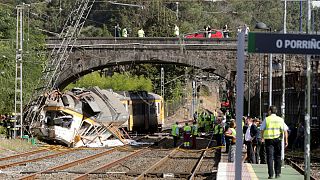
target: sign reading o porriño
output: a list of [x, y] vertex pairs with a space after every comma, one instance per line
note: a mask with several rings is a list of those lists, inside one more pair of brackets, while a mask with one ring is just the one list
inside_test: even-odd
[[320, 35], [295, 34], [286, 34], [264, 33], [255, 33], [251, 32], [248, 36], [248, 53], [270, 53], [293, 54], [320, 54]]

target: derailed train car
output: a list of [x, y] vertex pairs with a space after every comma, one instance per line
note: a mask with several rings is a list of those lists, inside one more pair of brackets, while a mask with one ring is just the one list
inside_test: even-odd
[[118, 92], [120, 95], [120, 100], [124, 105], [130, 116], [128, 121], [121, 126], [125, 127], [129, 131], [133, 132], [144, 133], [150, 133], [157, 132], [161, 131], [161, 129], [164, 123], [164, 103], [163, 98], [159, 95], [152, 93], [144, 91], [124, 91]]
[[65, 93], [54, 91], [46, 96], [44, 104], [33, 109], [38, 109], [39, 117], [31, 124], [30, 129], [33, 135], [37, 136], [39, 139], [43, 139], [49, 141], [54, 141], [71, 147], [90, 146], [107, 146], [122, 145], [126, 143], [126, 141], [118, 129], [122, 124], [128, 121], [129, 115], [119, 98], [121, 99], [120, 95], [110, 91], [102, 90], [96, 87], [87, 90], [81, 89], [74, 89]]

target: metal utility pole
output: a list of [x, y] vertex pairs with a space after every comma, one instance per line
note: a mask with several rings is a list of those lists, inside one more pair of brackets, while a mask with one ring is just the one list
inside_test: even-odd
[[[236, 126], [238, 127], [242, 127], [243, 106], [244, 84], [244, 78], [245, 56], [245, 29], [242, 29], [241, 33], [238, 34], [237, 45], [237, 79], [236, 86], [237, 90], [236, 95]], [[236, 148], [235, 165], [234, 163], [235, 169], [235, 179], [237, 180], [241, 180], [242, 178], [242, 157], [243, 137], [243, 133], [241, 128], [237, 128], [236, 131]]]
[[196, 102], [196, 80], [193, 80], [192, 85], [192, 102], [191, 109], [191, 113], [190, 114], [192, 118], [194, 113], [195, 112]]
[[262, 117], [262, 75], [261, 73], [262, 69], [261, 56], [259, 53], [259, 117], [261, 121]]
[[23, 45], [23, 11], [24, 7], [22, 6], [18, 6], [16, 7], [17, 11], [17, 15], [16, 34], [16, 63], [15, 84], [15, 116], [14, 129], [14, 133], [13, 138], [16, 138], [17, 134], [17, 131], [20, 127], [20, 137], [22, 137], [23, 128], [22, 127], [23, 123], [22, 118], [22, 110], [23, 112], [22, 103], [22, 65]]
[[[285, 88], [286, 82], [285, 84], [286, 78], [285, 79], [286, 69], [286, 56], [287, 55], [283, 54], [282, 75], [282, 98], [281, 111], [282, 117], [285, 121], [285, 92], [286, 92]], [[284, 10], [283, 29], [283, 33], [286, 34], [286, 26], [287, 4], [287, 0], [285, 0], [284, 3]], [[282, 166], [284, 166], [284, 145], [285, 147], [284, 140], [284, 135], [282, 138], [281, 161]]]
[[269, 106], [273, 105], [272, 104], [272, 70], [273, 72], [272, 63], [272, 58], [273, 60], [272, 55], [270, 52], [269, 59]]
[[178, 22], [179, 19], [179, 2], [176, 2], [176, 18]]
[[[307, 79], [307, 83], [306, 94], [305, 99], [306, 97], [306, 105], [305, 124], [305, 137], [304, 155], [305, 159], [304, 174], [304, 179], [306, 180], [310, 180], [310, 124], [311, 106], [310, 108], [311, 102], [311, 60], [310, 55], [307, 55], [306, 57], [307, 69], [306, 73]], [[311, 0], [307, 0], [307, 26], [306, 33], [309, 34], [311, 29]]]
[[248, 116], [250, 116], [250, 111], [251, 101], [250, 97], [251, 91], [250, 85], [252, 85], [250, 83], [251, 79], [250, 75], [251, 77], [250, 72], [250, 61], [248, 61], [248, 73], [247, 71], [248, 77]]
[[300, 18], [299, 27], [299, 31], [301, 34], [302, 30], [302, 8], [303, 4], [302, 0], [300, 0], [300, 15], [299, 20]]
[[[282, 73], [282, 103], [281, 107], [282, 117], [284, 120], [285, 116], [285, 82], [286, 78], [285, 80], [286, 66], [286, 56], [287, 55], [283, 54], [283, 58]], [[286, 20], [287, 16], [286, 18], [287, 10], [287, 1], [285, 0], [284, 5], [284, 21], [283, 25], [284, 30], [283, 31], [285, 35], [286, 33]]]
[[164, 97], [164, 69], [165, 68], [161, 67], [161, 95], [163, 99]]

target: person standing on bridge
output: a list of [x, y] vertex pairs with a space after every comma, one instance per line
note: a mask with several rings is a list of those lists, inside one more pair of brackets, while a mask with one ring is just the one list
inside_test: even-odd
[[173, 137], [173, 146], [176, 147], [177, 147], [177, 142], [179, 138], [179, 131], [178, 122], [176, 122], [176, 123], [172, 125], [172, 130], [171, 134]]
[[174, 31], [174, 35], [175, 37], [179, 37], [179, 28], [175, 23]]
[[142, 28], [138, 30], [138, 37], [145, 37], [145, 33], [143, 29], [144, 28]]
[[128, 37], [128, 32], [126, 27], [125, 26], [122, 30], [122, 37]]
[[[284, 128], [284, 119], [276, 115], [277, 111], [277, 110], [276, 106], [270, 106], [268, 112], [269, 116], [264, 120], [261, 126], [261, 134], [262, 142], [265, 141], [266, 151], [267, 156], [268, 174], [269, 175], [268, 179], [272, 179], [274, 174], [275, 169], [276, 178], [279, 178], [281, 173], [281, 143], [283, 135], [284, 135], [285, 146], [286, 148], [288, 144], [287, 133]], [[273, 168], [273, 160], [274, 162], [274, 169]]]
[[115, 37], [120, 37], [121, 35], [121, 29], [118, 23], [115, 27]]

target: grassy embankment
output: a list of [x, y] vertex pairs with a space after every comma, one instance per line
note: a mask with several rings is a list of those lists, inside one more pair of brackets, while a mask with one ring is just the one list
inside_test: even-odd
[[29, 150], [33, 148], [35, 148], [35, 146], [31, 145], [31, 143], [26, 140], [16, 139], [6, 139], [5, 136], [5, 130], [1, 125], [0, 127], [0, 153], [8, 152], [21, 152]]

